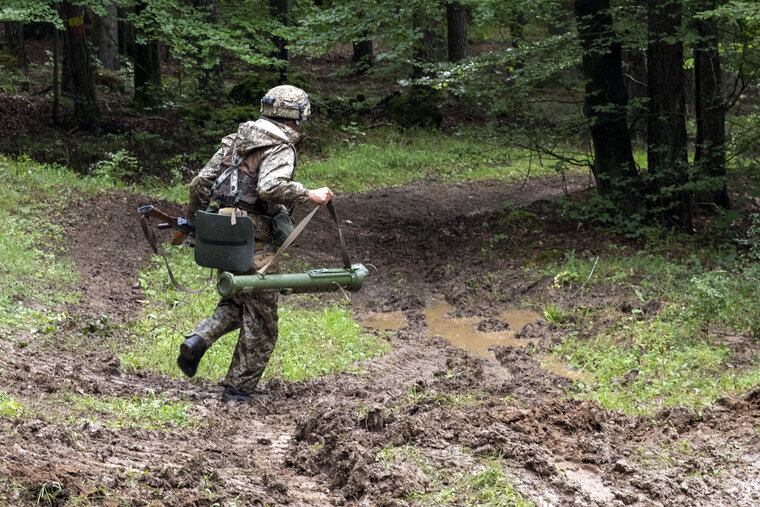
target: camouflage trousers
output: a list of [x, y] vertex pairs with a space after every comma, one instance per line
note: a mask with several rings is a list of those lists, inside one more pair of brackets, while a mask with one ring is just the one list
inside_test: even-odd
[[222, 336], [236, 329], [240, 329], [236, 346], [228, 372], [222, 384], [250, 393], [254, 391], [263, 374], [270, 357], [275, 347], [278, 336], [278, 293], [264, 293], [262, 294], [248, 294], [222, 299], [211, 316], [202, 320], [191, 334], [200, 335], [208, 348]]
[[[226, 376], [221, 384], [249, 393], [253, 392], [262, 376], [276, 344], [278, 336], [278, 292], [266, 293], [242, 294], [220, 300], [213, 314], [201, 321], [190, 335], [199, 335], [204, 341], [206, 347], [210, 347], [222, 336], [239, 328], [237, 344]], [[254, 259], [254, 270], [261, 267], [272, 257], [274, 248], [264, 242], [259, 248]], [[278, 266], [274, 263], [268, 268], [267, 273], [278, 272]]]

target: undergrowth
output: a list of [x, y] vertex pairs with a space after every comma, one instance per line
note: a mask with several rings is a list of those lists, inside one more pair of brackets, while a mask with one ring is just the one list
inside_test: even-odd
[[553, 276], [553, 286], [566, 294], [590, 294], [595, 286], [627, 294], [621, 299], [630, 301], [625, 312], [617, 314], [614, 324], [595, 329], [595, 317], [621, 311], [603, 306], [596, 308], [548, 305], [545, 314], [548, 319], [567, 327], [569, 333], [554, 351], [571, 364], [594, 374], [596, 381], [593, 385], [582, 385], [579, 396], [597, 400], [602, 406], [632, 414], [652, 413], [662, 407], [685, 406], [698, 410], [728, 393], [742, 393], [760, 383], [760, 362], [753, 352], [749, 357], [736, 355], [742, 350], [728, 346], [731, 342], [753, 344], [760, 336], [760, 268], [754, 264], [735, 260], [735, 254], [707, 249], [689, 251], [688, 246], [682, 247], [684, 256], [674, 255], [671, 248], [661, 250], [653, 246], [640, 252], [616, 246], [597, 256], [580, 256], [570, 251], [561, 262], [547, 266], [544, 273]]
[[16, 160], [0, 156], [0, 174], [3, 184], [0, 188], [0, 221], [3, 225], [3, 232], [0, 236], [0, 330], [26, 329], [33, 334], [38, 332], [51, 333], [65, 316], [55, 309], [60, 304], [77, 302], [81, 296], [71, 288], [77, 277], [73, 260], [63, 258], [66, 250], [62, 227], [54, 223], [54, 217], [62, 213], [66, 205], [79, 195], [93, 194], [108, 184], [96, 178], [78, 178], [69, 170], [58, 166], [42, 165], [23, 157]]
[[[353, 320], [348, 309], [337, 303], [329, 304], [319, 312], [298, 308], [297, 304], [289, 304], [289, 297], [280, 297], [279, 339], [263, 378], [279, 377], [288, 380], [299, 380], [312, 378], [332, 372], [358, 369], [356, 362], [372, 358], [389, 350], [390, 346], [384, 339], [364, 333], [360, 325]], [[200, 295], [189, 295], [173, 290], [169, 284], [161, 257], [154, 256], [152, 262], [141, 274], [141, 285], [147, 298], [142, 316], [130, 326], [135, 339], [131, 347], [122, 354], [122, 363], [127, 367], [165, 372], [175, 376], [182, 375], [176, 364], [179, 346], [185, 337], [200, 320], [211, 315], [219, 299], [213, 284]], [[217, 381], [226, 373], [236, 342], [237, 331], [220, 338], [205, 354], [196, 375]], [[170, 248], [168, 253], [176, 276], [186, 284], [209, 273], [195, 265], [188, 249]], [[327, 295], [329, 299], [335, 300], [336, 295]]]

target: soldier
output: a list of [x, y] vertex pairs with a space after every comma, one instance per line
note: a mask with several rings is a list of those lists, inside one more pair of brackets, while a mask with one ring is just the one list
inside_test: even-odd
[[[309, 96], [301, 89], [286, 84], [269, 90], [261, 100], [261, 119], [240, 124], [237, 132], [222, 139], [222, 146], [190, 184], [190, 201], [187, 216], [194, 216], [197, 209], [205, 209], [219, 197], [219, 188], [225, 188], [216, 180], [224, 178], [224, 170], [234, 163], [238, 163], [241, 187], [244, 195], [253, 196], [253, 203], [240, 209], [223, 208], [218, 211], [224, 214], [245, 214], [253, 218], [255, 241], [254, 270], [263, 266], [273, 255], [275, 238], [283, 235], [277, 226], [287, 214], [286, 208], [300, 203], [311, 202], [322, 206], [332, 199], [333, 193], [326, 187], [311, 191], [293, 180], [296, 163], [295, 144], [299, 138], [299, 132], [310, 113]], [[225, 387], [221, 401], [249, 402], [252, 396], [267, 396], [253, 393], [274, 349], [278, 334], [277, 292], [238, 295], [220, 300], [212, 316], [202, 320], [181, 345], [177, 364], [188, 377], [194, 376], [201, 358], [209, 347], [221, 336], [236, 329], [240, 329], [237, 343], [228, 372], [222, 383]], [[276, 266], [270, 266], [267, 272], [276, 272]]]

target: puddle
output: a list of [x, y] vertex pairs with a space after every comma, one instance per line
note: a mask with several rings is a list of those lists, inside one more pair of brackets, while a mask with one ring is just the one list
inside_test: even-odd
[[404, 328], [407, 324], [407, 323], [402, 311], [394, 311], [396, 312], [374, 313], [370, 313], [363, 317], [360, 321], [363, 325], [382, 331], [392, 331]]
[[[538, 313], [528, 310], [510, 310], [500, 313], [500, 320], [509, 324], [510, 330], [491, 332], [479, 332], [476, 327], [483, 319], [479, 317], [456, 318], [448, 316], [455, 309], [444, 301], [436, 301], [424, 311], [429, 336], [439, 336], [447, 340], [453, 345], [489, 359], [495, 359], [495, 355], [487, 349], [494, 345], [520, 347], [525, 347], [530, 341], [517, 339], [514, 334], [528, 324], [536, 322], [542, 318]], [[363, 325], [380, 330], [397, 330], [406, 326], [407, 322], [402, 312], [369, 313], [360, 320]], [[547, 354], [537, 358], [543, 369], [572, 380], [590, 381], [589, 375], [585, 372], [570, 368], [565, 362], [553, 355]]]

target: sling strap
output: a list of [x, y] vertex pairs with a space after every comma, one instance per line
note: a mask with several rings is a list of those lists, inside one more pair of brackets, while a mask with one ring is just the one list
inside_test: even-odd
[[[279, 248], [271, 259], [267, 263], [267, 264], [257, 271], [257, 274], [264, 275], [269, 267], [279, 256], [282, 252], [294, 242], [321, 206], [316, 206], [298, 225]], [[339, 224], [332, 199], [326, 205], [335, 224], [338, 231], [341, 253], [345, 269], [351, 269], [351, 264], [350, 259], [344, 238], [341, 230]]]
[[164, 261], [171, 281], [174, 287], [183, 292], [190, 294], [198, 294], [207, 288], [212, 277], [213, 269], [211, 273], [209, 279], [204, 286], [199, 289], [192, 289], [185, 287], [178, 283], [174, 276], [163, 248], [157, 243], [155, 228], [147, 215], [143, 215], [140, 223], [146, 239], [154, 252], [162, 257]]

